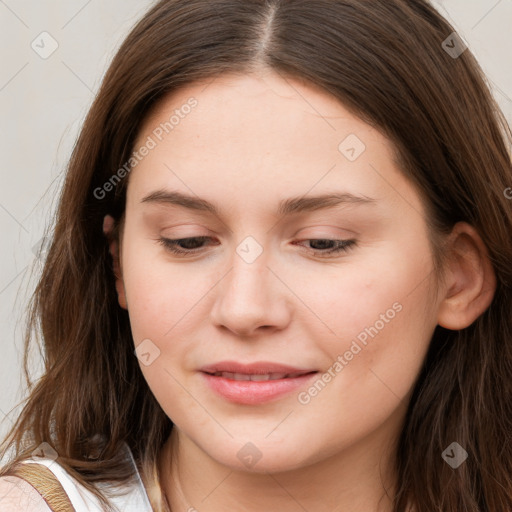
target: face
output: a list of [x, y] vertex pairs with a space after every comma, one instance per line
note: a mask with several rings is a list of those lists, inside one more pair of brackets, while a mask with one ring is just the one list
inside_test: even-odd
[[141, 128], [135, 147], [142, 157], [130, 173], [120, 255], [122, 281], [118, 287], [125, 296], [140, 365], [149, 386], [181, 436], [216, 461], [233, 468], [262, 472], [301, 468], [363, 445], [370, 439], [391, 440], [398, 432], [408, 399], [436, 324], [436, 300], [431, 293], [435, 277], [423, 204], [417, 191], [398, 169], [390, 141], [325, 92], [300, 81], [262, 72], [257, 75], [222, 75], [210, 83], [198, 83], [174, 93], [159, 104]]

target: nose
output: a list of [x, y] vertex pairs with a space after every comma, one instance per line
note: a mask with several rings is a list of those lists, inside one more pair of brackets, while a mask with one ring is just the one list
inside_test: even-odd
[[216, 296], [211, 312], [211, 319], [216, 326], [227, 329], [239, 337], [253, 337], [262, 333], [267, 333], [285, 328], [291, 320], [291, 303], [290, 298], [293, 294], [286, 286], [286, 280], [275, 271], [269, 267], [265, 252], [251, 262], [235, 253], [232, 259], [232, 267], [216, 287]]

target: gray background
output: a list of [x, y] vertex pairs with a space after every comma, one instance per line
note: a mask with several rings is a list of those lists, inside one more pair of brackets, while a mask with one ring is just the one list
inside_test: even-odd
[[[146, 0], [0, 0], [0, 43], [2, 57], [0, 71], [0, 156], [0, 225], [2, 249], [0, 253], [0, 322], [2, 335], [0, 363], [0, 437], [4, 435], [19, 409], [14, 407], [24, 396], [24, 384], [21, 371], [23, 340], [24, 310], [41, 268], [40, 262], [34, 253], [52, 213], [62, 180], [62, 173], [81, 124], [110, 61], [128, 31], [153, 2]], [[512, 0], [440, 0], [433, 3], [454, 26], [476, 56], [492, 84], [494, 93], [508, 120], [512, 124]], [[49, 51], [52, 42], [48, 37], [39, 35], [47, 31], [59, 46], [47, 59], [41, 58], [31, 45], [34, 40], [39, 52]], [[31, 356], [37, 378], [40, 356], [35, 350]]]

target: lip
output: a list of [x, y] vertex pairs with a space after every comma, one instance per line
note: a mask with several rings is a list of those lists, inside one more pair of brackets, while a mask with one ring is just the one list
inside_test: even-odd
[[241, 363], [234, 361], [223, 361], [202, 367], [200, 371], [207, 373], [223, 372], [238, 373], [250, 375], [259, 375], [273, 373], [283, 373], [287, 374], [300, 373], [309, 373], [317, 370], [313, 368], [308, 369], [300, 368], [282, 364], [264, 361], [247, 364]]
[[[266, 362], [259, 362], [248, 364], [244, 364], [231, 361], [225, 361], [202, 367], [200, 371], [202, 377], [211, 390], [226, 400], [236, 404], [255, 405], [275, 401], [307, 384], [319, 371], [312, 369], [304, 369], [276, 363]], [[226, 377], [212, 375], [216, 372], [238, 373], [248, 375], [263, 375], [273, 373], [298, 374], [297, 376], [263, 381], [249, 381], [235, 380]]]

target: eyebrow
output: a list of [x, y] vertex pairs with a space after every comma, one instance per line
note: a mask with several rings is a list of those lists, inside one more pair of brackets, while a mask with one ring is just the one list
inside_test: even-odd
[[[375, 204], [376, 200], [363, 195], [356, 195], [346, 192], [338, 192], [314, 196], [302, 196], [290, 198], [281, 201], [278, 206], [277, 214], [282, 217], [290, 215], [324, 209], [333, 208], [340, 205], [347, 204], [363, 204], [368, 205]], [[219, 217], [219, 209], [213, 204], [204, 199], [194, 196], [175, 191], [157, 190], [144, 197], [140, 203], [148, 203], [170, 205], [178, 206], [192, 210], [208, 212]]]

